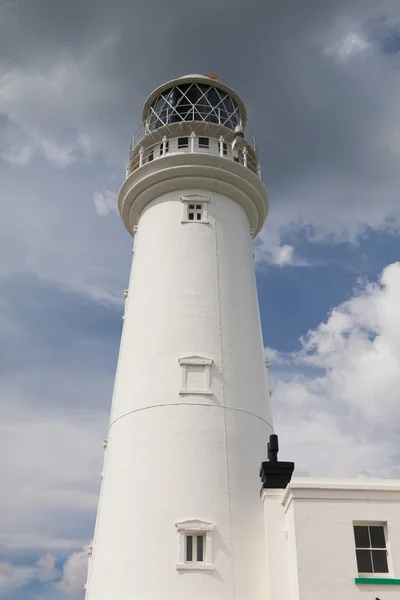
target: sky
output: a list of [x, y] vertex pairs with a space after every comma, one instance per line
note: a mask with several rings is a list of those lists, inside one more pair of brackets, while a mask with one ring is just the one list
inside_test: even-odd
[[398, 0], [311, 0], [276, 2], [272, 0], [150, 0], [142, 4], [134, 0], [0, 0], [0, 333], [1, 475], [0, 515], [0, 596], [12, 600], [51, 600], [82, 599], [87, 561], [86, 547], [92, 537], [100, 483], [101, 465], [122, 323], [123, 290], [127, 287], [132, 243], [115, 210], [115, 199], [124, 176], [132, 133], [139, 127], [143, 100], [161, 83], [188, 73], [215, 73], [245, 99], [250, 125], [257, 137], [264, 181], [269, 191], [271, 207], [267, 223], [255, 242], [255, 263], [265, 348], [270, 364], [273, 412], [283, 460], [295, 460], [298, 475], [342, 477], [399, 477], [400, 442], [397, 423], [400, 416], [400, 5]]

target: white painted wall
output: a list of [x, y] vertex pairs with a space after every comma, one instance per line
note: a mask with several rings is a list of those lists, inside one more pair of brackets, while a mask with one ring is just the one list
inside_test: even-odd
[[353, 531], [353, 521], [387, 522], [391, 572], [381, 577], [400, 578], [400, 480], [322, 480], [293, 478], [286, 491], [264, 490], [262, 499], [264, 510], [266, 550], [266, 569], [268, 577], [266, 600], [376, 600], [392, 600], [400, 598], [400, 585], [356, 585], [354, 579], [358, 576]]
[[[146, 206], [139, 221], [115, 386], [103, 481], [86, 600], [215, 600], [264, 600], [264, 535], [258, 468], [266, 453], [266, 444], [271, 432], [271, 415], [255, 282], [252, 245], [248, 219], [242, 207], [224, 195], [204, 190], [182, 189], [161, 195]], [[199, 519], [213, 524], [213, 561], [216, 569], [208, 571], [178, 571], [178, 533], [174, 523], [188, 519]], [[211, 370], [212, 396], [179, 394], [182, 380], [178, 358], [194, 354], [213, 359]], [[210, 197], [208, 211], [209, 223], [182, 223], [183, 206], [179, 197], [196, 193]]]

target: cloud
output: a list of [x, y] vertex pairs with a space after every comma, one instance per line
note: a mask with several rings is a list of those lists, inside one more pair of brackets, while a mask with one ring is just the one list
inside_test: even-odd
[[4, 562], [0, 562], [0, 595], [2, 595], [16, 589], [26, 585], [36, 576], [36, 571], [34, 567], [17, 566]]
[[[1, 462], [0, 475], [4, 487], [13, 493], [0, 495], [0, 512], [3, 518], [0, 533], [0, 547], [13, 554], [28, 552], [31, 557], [45, 554], [39, 566], [54, 573], [50, 554], [59, 559], [87, 542], [92, 536], [100, 483], [100, 473], [103, 454], [102, 441], [106, 432], [119, 332], [104, 330], [105, 315], [110, 316], [108, 310], [89, 301], [82, 302], [79, 295], [41, 286], [34, 278], [29, 285], [29, 297], [22, 293], [28, 283], [23, 279], [18, 283], [10, 279], [2, 289], [0, 301], [0, 333], [3, 343], [0, 352], [0, 391], [2, 414], [0, 429], [0, 452], [11, 459]], [[121, 314], [116, 310], [115, 323], [121, 324]]]
[[38, 568], [38, 577], [39, 581], [44, 582], [51, 581], [55, 579], [59, 576], [59, 572], [56, 566], [56, 557], [49, 553], [47, 553], [38, 560], [36, 564]]
[[98, 215], [102, 216], [106, 216], [111, 212], [116, 210], [116, 194], [108, 190], [107, 189], [104, 193], [96, 192], [93, 196], [96, 211]]
[[31, 159], [33, 155], [33, 151], [32, 146], [26, 145], [21, 147], [11, 146], [8, 151], [0, 153], [1, 158], [6, 161], [16, 166], [24, 166], [28, 164]]
[[[144, 3], [138, 16], [129, 0], [50, 3], [46, 0], [0, 3], [0, 195], [2, 202], [0, 253], [8, 258], [1, 264], [0, 331], [4, 340], [0, 366], [0, 396], [2, 400], [1, 453], [9, 458], [1, 473], [3, 487], [13, 494], [0, 496], [1, 545], [20, 562], [13, 567], [6, 555], [1, 582], [42, 580], [45, 594], [82, 594], [86, 559], [80, 549], [93, 533], [102, 457], [101, 441], [106, 432], [123, 298], [131, 259], [131, 241], [115, 211], [112, 191], [122, 184], [131, 135], [140, 123], [142, 102], [157, 85], [188, 72], [214, 70], [245, 99], [258, 142], [260, 160], [271, 201], [271, 214], [256, 244], [256, 265], [311, 266], [310, 247], [323, 261], [325, 249], [342, 243], [359, 245], [372, 230], [397, 236], [400, 223], [399, 196], [400, 137], [393, 124], [399, 121], [400, 90], [393, 33], [388, 53], [388, 30], [395, 32], [400, 19], [398, 0], [305, 1], [299, 11], [297, 3], [248, 1], [243, 20], [243, 3], [220, 0], [192, 4], [190, 22], [186, 19], [187, 1]], [[398, 436], [392, 425], [398, 419], [396, 366], [397, 342], [397, 267], [390, 266], [377, 283], [360, 285], [348, 304], [341, 304], [303, 339], [301, 352], [270, 353], [275, 419], [283, 454], [296, 459], [299, 471], [322, 475], [391, 475], [398, 457]], [[240, 30], [233, 61], [230, 32]], [[376, 19], [385, 14], [386, 25], [376, 33]], [[299, 249], [295, 235], [300, 232], [307, 242]], [[195, 39], [208, 38], [200, 53]], [[59, 564], [61, 580], [54, 577]]]
[[64, 595], [71, 596], [83, 596], [83, 586], [86, 580], [87, 566], [87, 547], [84, 547], [82, 551], [77, 551], [70, 554], [64, 563], [63, 568], [61, 573], [56, 567], [56, 558], [52, 554], [47, 553], [40, 558], [34, 566], [28, 566], [14, 565], [10, 563], [0, 562], [0, 596], [6, 593], [29, 585], [38, 581], [43, 584], [46, 584], [47, 589], [60, 590]]
[[81, 551], [75, 552], [69, 556], [64, 565], [61, 580], [55, 586], [68, 596], [76, 596], [83, 593], [84, 585], [86, 583], [88, 563], [88, 558], [87, 547], [84, 547]]
[[333, 46], [327, 48], [326, 50], [328, 54], [333, 54], [344, 60], [348, 60], [348, 59], [366, 51], [370, 46], [370, 44], [364, 35], [363, 35], [358, 32], [348, 32]]
[[[73, 70], [66, 65], [57, 66], [46, 72], [41, 72], [37, 69], [28, 70], [16, 69], [4, 72], [0, 76], [0, 113], [8, 118], [13, 136], [8, 129], [6, 138], [14, 137], [15, 141], [10, 150], [2, 153], [3, 158], [12, 162], [26, 165], [35, 151], [40, 152], [45, 158], [59, 167], [64, 167], [76, 160], [76, 152], [88, 150], [78, 134], [74, 139], [68, 140], [67, 128], [65, 123], [60, 125], [65, 118], [65, 111]], [[21, 146], [16, 145], [19, 139]]]
[[[274, 401], [278, 423], [294, 456], [298, 457], [300, 466], [320, 475], [334, 474], [353, 475], [357, 472], [370, 471], [379, 475], [390, 476], [397, 460], [399, 437], [396, 424], [400, 417], [400, 262], [385, 267], [377, 283], [361, 282], [351, 298], [334, 309], [326, 319], [303, 337], [300, 351], [281, 357], [275, 352], [267, 351], [274, 376]], [[321, 452], [314, 453], [318, 446]]]

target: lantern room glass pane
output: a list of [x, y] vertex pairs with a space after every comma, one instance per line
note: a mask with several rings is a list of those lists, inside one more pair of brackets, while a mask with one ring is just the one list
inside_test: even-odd
[[223, 125], [232, 129], [238, 124], [239, 109], [236, 103], [227, 93], [212, 86], [195, 83], [188, 83], [172, 87], [164, 91], [153, 103], [148, 116], [148, 126], [151, 131], [167, 124], [183, 121], [204, 121]]

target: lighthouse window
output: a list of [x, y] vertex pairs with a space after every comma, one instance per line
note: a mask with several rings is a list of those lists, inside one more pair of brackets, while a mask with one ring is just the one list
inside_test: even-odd
[[208, 522], [194, 519], [180, 522], [175, 524], [178, 531], [178, 561], [176, 566], [178, 570], [206, 570], [215, 569], [212, 560], [213, 555], [212, 548], [212, 540], [214, 525]]
[[182, 223], [194, 222], [203, 223], [208, 223], [208, 207], [209, 197], [194, 194], [192, 195], [184, 196], [180, 197], [183, 204], [183, 208]]
[[202, 204], [189, 204], [188, 209], [188, 220], [193, 221], [201, 221], [203, 216], [203, 208]]
[[220, 142], [219, 140], [219, 149], [220, 155], [222, 150], [222, 153], [225, 157], [227, 154], [227, 144], [224, 142]]
[[180, 137], [182, 138], [178, 138], [178, 149], [188, 148], [189, 146], [189, 138], [187, 137]]
[[[164, 154], [164, 142], [160, 144], [160, 156], [163, 156]], [[169, 151], [169, 141], [166, 141], [165, 144], [165, 153], [166, 155]]]
[[208, 223], [208, 202], [211, 200], [206, 196], [202, 196], [195, 194], [188, 196], [182, 196], [181, 199], [183, 204], [183, 208], [182, 223], [192, 223], [194, 220], [198, 223]]
[[196, 549], [197, 561], [199, 562], [203, 562], [204, 542], [204, 534], [202, 535], [197, 535], [196, 538], [196, 543], [197, 547]]
[[149, 152], [147, 159], [147, 162], [149, 162], [153, 160], [154, 156], [154, 151], [150, 151], [152, 152]]
[[191, 562], [193, 559], [193, 536], [191, 535], [187, 535], [186, 538], [186, 560], [187, 562]]
[[199, 137], [199, 148], [204, 148], [208, 149], [209, 147], [209, 138], [205, 137]]
[[186, 534], [186, 562], [204, 562], [204, 534], [196, 535], [190, 534]]

